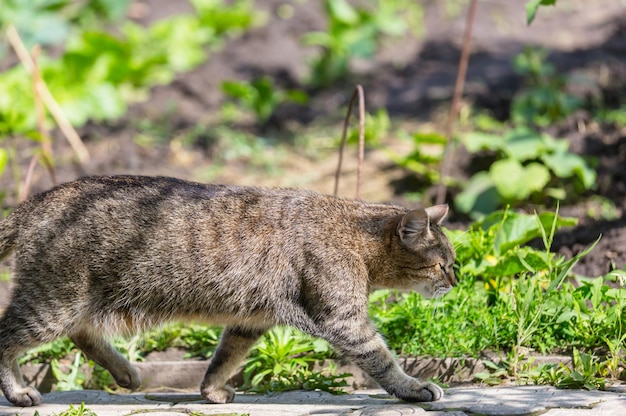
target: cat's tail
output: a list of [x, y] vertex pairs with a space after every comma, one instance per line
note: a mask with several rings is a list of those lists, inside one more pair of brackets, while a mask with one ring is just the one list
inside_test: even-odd
[[15, 221], [9, 217], [8, 219], [0, 220], [0, 260], [1, 260], [8, 256], [12, 250], [14, 248], [18, 233], [17, 227]]

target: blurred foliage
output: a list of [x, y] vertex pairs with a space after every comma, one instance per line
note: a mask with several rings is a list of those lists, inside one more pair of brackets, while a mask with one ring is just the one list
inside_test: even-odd
[[547, 51], [535, 48], [527, 48], [514, 58], [512, 64], [516, 71], [524, 76], [525, 84], [512, 99], [510, 110], [510, 121], [500, 122], [485, 114], [475, 117], [471, 131], [461, 135], [461, 141], [468, 151], [489, 160], [488, 166], [481, 167], [473, 175], [455, 200], [457, 210], [476, 218], [508, 205], [514, 206], [527, 202], [545, 203], [547, 197], [559, 200], [574, 199], [595, 186], [596, 172], [584, 157], [570, 152], [568, 140], [557, 139], [539, 129], [564, 121], [582, 107], [582, 100], [568, 93], [568, 83], [565, 77], [556, 73], [555, 68], [546, 61]]
[[[384, 139], [389, 135], [391, 128], [391, 120], [386, 109], [382, 108], [373, 113], [365, 113], [364, 128], [364, 143], [366, 148], [373, 148], [380, 147]], [[357, 145], [359, 141], [359, 129], [357, 124], [354, 128], [349, 131], [347, 138], [347, 143], [353, 145]]]
[[477, 216], [487, 214], [502, 206], [526, 201], [537, 195], [542, 202], [548, 196], [557, 199], [565, 199], [568, 190], [573, 190], [579, 193], [592, 187], [595, 183], [596, 173], [582, 157], [569, 151], [569, 142], [565, 140], [558, 140], [547, 134], [525, 127], [519, 127], [505, 131], [502, 135], [482, 132], [471, 132], [462, 136], [462, 141], [470, 153], [489, 151], [494, 154], [495, 160], [488, 168], [473, 175], [466, 187], [456, 198], [455, 205], [459, 211]]
[[[114, 21], [121, 19], [129, 6], [130, 2], [125, 0], [86, 0], [82, 1], [62, 0], [4, 0], [2, 4], [2, 12], [0, 16], [0, 27], [5, 29], [8, 24], [13, 24], [20, 34], [25, 45], [29, 48], [37, 44], [45, 46], [50, 45], [61, 44], [69, 38], [73, 30], [77, 28]], [[2, 44], [3, 51], [7, 44]]]
[[393, 162], [413, 173], [420, 181], [423, 185], [422, 188], [426, 188], [437, 183], [440, 179], [439, 166], [442, 160], [445, 147], [447, 140], [444, 136], [436, 132], [428, 131], [419, 131], [414, 133], [399, 133], [401, 137], [404, 136], [409, 142], [411, 146], [411, 150], [405, 154], [399, 154], [395, 152], [389, 151], [387, 153]]
[[[147, 28], [128, 21], [121, 23], [118, 33], [112, 34], [101, 28], [84, 28], [69, 37], [63, 53], [59, 58], [41, 57], [40, 68], [44, 80], [74, 126], [80, 126], [90, 119], [99, 121], [116, 119], [126, 112], [128, 103], [146, 98], [149, 87], [170, 82], [176, 73], [190, 70], [206, 59], [208, 50], [219, 45], [223, 36], [231, 31], [239, 31], [251, 26], [255, 14], [247, 1], [235, 2], [233, 8], [224, 8], [223, 1], [211, 0], [193, 0], [198, 12], [193, 15], [179, 15], [159, 21]], [[0, 136], [19, 134], [27, 134], [35, 128], [34, 102], [31, 78], [19, 65], [0, 74], [0, 89], [14, 93], [0, 99]]]
[[513, 68], [524, 77], [526, 85], [516, 94], [511, 105], [510, 116], [512, 122], [518, 124], [531, 124], [544, 127], [564, 119], [582, 107], [582, 100], [567, 92], [567, 78], [556, 73], [555, 67], [546, 61], [547, 51], [536, 48], [526, 48], [523, 52], [515, 57], [513, 61]]
[[530, 25], [533, 21], [540, 6], [556, 5], [557, 0], [529, 0], [526, 4], [526, 10], [527, 24]]
[[311, 62], [311, 71], [309, 83], [315, 86], [323, 87], [346, 78], [350, 72], [351, 61], [356, 58], [369, 59], [375, 55], [384, 36], [400, 37], [406, 34], [409, 28], [422, 27], [423, 7], [417, 2], [406, 0], [372, 0], [360, 6], [353, 6], [345, 0], [326, 0], [324, 4], [329, 28], [325, 31], [315, 31], [306, 34], [302, 39], [305, 45], [319, 46], [321, 50], [319, 55]]
[[225, 94], [236, 102], [238, 106], [247, 110], [254, 114], [257, 124], [262, 125], [272, 116], [279, 105], [288, 102], [304, 105], [308, 102], [308, 96], [303, 90], [284, 90], [276, 88], [272, 79], [266, 76], [247, 81], [226, 81], [222, 83], [222, 90]]

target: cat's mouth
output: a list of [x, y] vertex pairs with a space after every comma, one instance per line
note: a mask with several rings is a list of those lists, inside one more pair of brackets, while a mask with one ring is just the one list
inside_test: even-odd
[[443, 286], [445, 287], [440, 287], [435, 290], [432, 296], [432, 298], [438, 298], [443, 296], [452, 290], [452, 286]]
[[447, 285], [445, 286], [440, 286], [435, 288], [422, 286], [413, 289], [417, 291], [417, 292], [421, 294], [424, 298], [438, 298], [443, 296], [452, 290], [452, 285]]

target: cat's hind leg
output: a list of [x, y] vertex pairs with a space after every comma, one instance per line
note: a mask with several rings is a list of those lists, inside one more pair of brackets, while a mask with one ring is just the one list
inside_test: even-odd
[[37, 326], [35, 321], [24, 316], [15, 306], [11, 305], [0, 319], [0, 387], [8, 401], [17, 406], [24, 407], [40, 405], [41, 401], [41, 394], [33, 387], [25, 386], [19, 367], [18, 360], [19, 355], [29, 349], [49, 341], [55, 338], [44, 326]]
[[133, 390], [140, 386], [141, 380], [137, 372], [128, 360], [124, 357], [103, 337], [88, 330], [80, 330], [70, 335], [72, 342], [86, 354], [86, 356], [109, 371], [119, 386]]
[[231, 386], [226, 384], [228, 380], [238, 367], [256, 341], [262, 336], [266, 329], [251, 329], [234, 326], [228, 326], [224, 330], [217, 348], [213, 356], [201, 386], [201, 394], [204, 399], [211, 403], [228, 403], [234, 401], [235, 391]]

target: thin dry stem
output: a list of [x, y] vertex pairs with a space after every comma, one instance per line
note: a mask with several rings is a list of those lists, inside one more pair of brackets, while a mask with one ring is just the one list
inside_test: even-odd
[[442, 204], [445, 202], [446, 193], [447, 189], [446, 180], [449, 174], [451, 160], [453, 153], [453, 137], [466, 77], [467, 70], [469, 59], [471, 39], [477, 4], [477, 0], [471, 0], [468, 11], [466, 22], [466, 26], [457, 76], [445, 134], [447, 138], [447, 142], [444, 150], [443, 159], [440, 172], [440, 182], [437, 191], [436, 204]]
[[33, 172], [39, 158], [40, 158], [41, 154], [35, 154], [32, 158], [30, 162], [25, 180], [23, 186], [19, 195], [19, 202], [25, 201], [28, 196], [30, 190], [30, 186], [32, 181]]
[[352, 114], [352, 110], [355, 99], [358, 97], [359, 101], [359, 144], [357, 172], [356, 199], [361, 199], [362, 171], [362, 167], [364, 160], [365, 107], [364, 91], [362, 85], [357, 85], [351, 97], [343, 126], [342, 138], [339, 150], [339, 156], [338, 163], [335, 175], [335, 183], [333, 196], [337, 197], [340, 177], [342, 168], [344, 151], [347, 140], [347, 132], [350, 118]]
[[33, 48], [32, 57], [33, 67], [32, 76], [36, 116], [38, 129], [41, 141], [42, 161], [47, 170], [53, 185], [57, 185], [56, 175], [53, 163], [53, 150], [49, 134], [45, 126], [45, 114], [44, 105], [40, 94], [42, 81], [41, 74], [38, 65], [38, 58], [40, 51], [39, 45]]
[[[81, 164], [87, 163], [90, 157], [87, 149], [77, 133], [50, 92], [45, 82], [42, 78], [38, 86], [38, 92], [42, 100], [50, 113], [70, 144], [78, 158]], [[30, 75], [32, 75], [36, 68], [31, 56], [30, 56], [18, 33], [13, 25], [9, 25], [7, 29], [7, 36], [20, 61]]]

